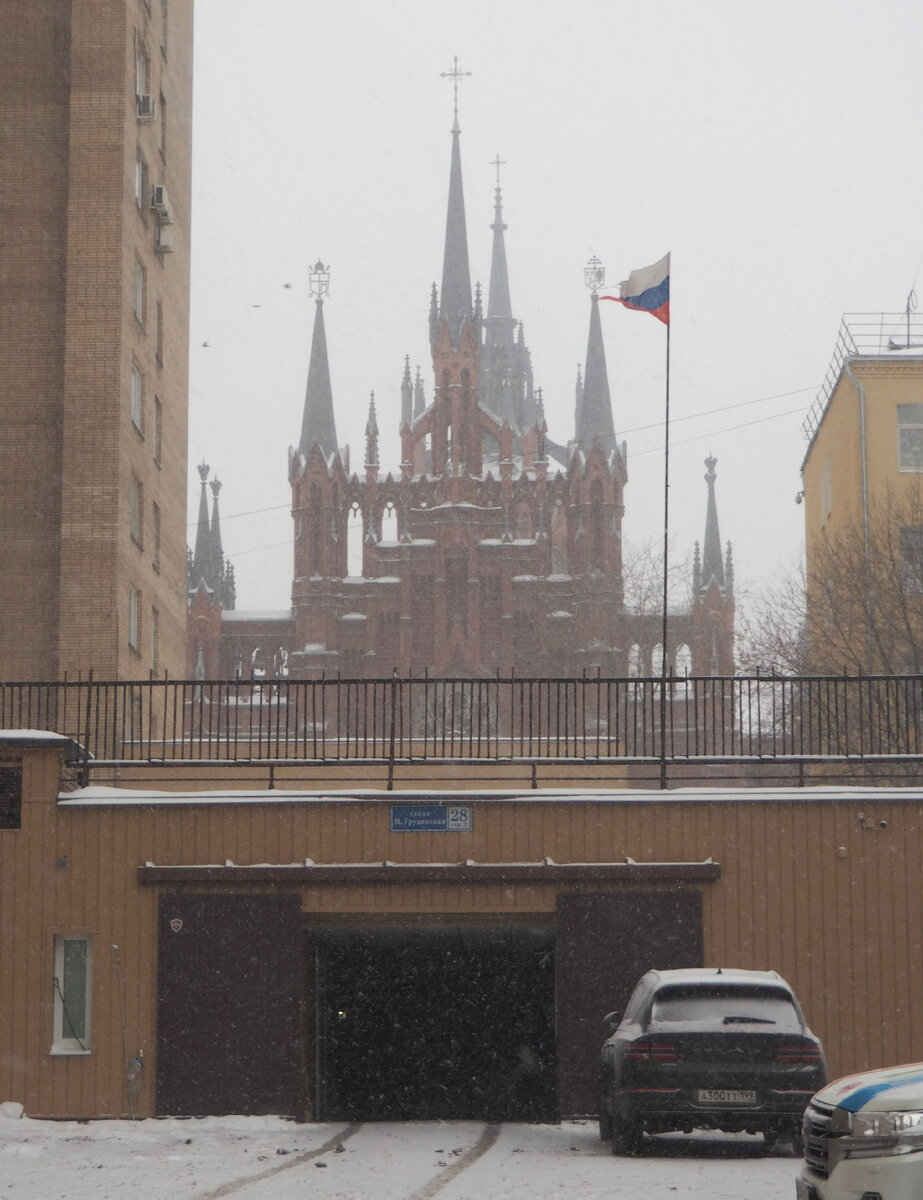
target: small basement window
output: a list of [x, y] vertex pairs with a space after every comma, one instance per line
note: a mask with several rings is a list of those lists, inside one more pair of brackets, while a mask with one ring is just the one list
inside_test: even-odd
[[91, 943], [91, 938], [84, 936], [56, 936], [55, 941], [54, 974], [54, 1021], [52, 1054], [86, 1054], [90, 1052]]
[[0, 764], [0, 829], [21, 829], [22, 799], [22, 765]]

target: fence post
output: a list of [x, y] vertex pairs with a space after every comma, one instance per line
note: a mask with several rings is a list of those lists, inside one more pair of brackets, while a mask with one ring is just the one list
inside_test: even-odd
[[395, 750], [396, 706], [398, 701], [399, 681], [397, 675], [397, 669], [393, 667], [390, 692], [391, 708], [390, 712], [389, 733], [388, 767], [387, 776], [387, 791], [393, 791]]
[[81, 787], [86, 787], [89, 783], [90, 733], [90, 707], [93, 690], [93, 671], [91, 667], [89, 674], [87, 692], [85, 721], [84, 750], [83, 760], [80, 775], [80, 781]]

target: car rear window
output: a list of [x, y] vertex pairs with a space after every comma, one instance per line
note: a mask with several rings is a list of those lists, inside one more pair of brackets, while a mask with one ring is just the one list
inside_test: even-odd
[[706, 1022], [712, 1024], [790, 1031], [799, 1031], [801, 1026], [796, 1008], [789, 994], [774, 989], [760, 988], [703, 987], [665, 988], [655, 994], [650, 1020], [660, 1022]]

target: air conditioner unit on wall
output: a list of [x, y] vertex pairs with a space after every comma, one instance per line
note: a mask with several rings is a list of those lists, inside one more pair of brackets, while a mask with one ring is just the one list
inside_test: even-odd
[[137, 108], [137, 117], [140, 122], [153, 122], [156, 117], [156, 105], [154, 97], [151, 95], [145, 94], [136, 96]]
[[168, 195], [166, 188], [162, 185], [155, 185], [152, 189], [151, 207], [166, 223], [170, 223], [172, 219]]
[[173, 252], [173, 230], [168, 226], [159, 226], [157, 232], [156, 248], [161, 253]]

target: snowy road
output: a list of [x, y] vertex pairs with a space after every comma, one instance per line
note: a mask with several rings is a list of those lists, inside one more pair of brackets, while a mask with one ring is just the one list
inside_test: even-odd
[[40, 1200], [112, 1200], [130, 1196], [132, 1200], [279, 1200], [310, 1195], [313, 1200], [545, 1200], [565, 1195], [587, 1200], [610, 1200], [614, 1197], [649, 1200], [794, 1200], [794, 1180], [799, 1163], [784, 1150], [763, 1158], [760, 1138], [707, 1136], [649, 1138], [640, 1158], [616, 1158], [600, 1143], [595, 1123], [486, 1126], [478, 1122], [299, 1125], [274, 1118], [229, 1117], [192, 1120], [103, 1121], [88, 1123], [0, 1119], [0, 1196]]

